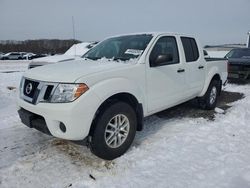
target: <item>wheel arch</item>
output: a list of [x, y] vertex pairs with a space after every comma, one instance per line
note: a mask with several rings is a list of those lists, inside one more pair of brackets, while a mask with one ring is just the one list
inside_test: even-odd
[[219, 73], [210, 73], [208, 77], [208, 78], [205, 83], [202, 91], [200, 95], [198, 96], [200, 97], [204, 96], [204, 95], [206, 92], [210, 84], [213, 80], [215, 80], [219, 82], [219, 95], [221, 92], [222, 86], [222, 82], [221, 77]]
[[101, 103], [101, 104], [98, 108], [94, 116], [89, 133], [90, 137], [95, 129], [97, 119], [100, 114], [101, 113], [110, 105], [118, 101], [124, 102], [130, 105], [135, 111], [137, 119], [137, 131], [141, 131], [143, 128], [143, 116], [144, 118], [143, 111], [143, 107], [141, 103], [140, 104], [138, 100], [133, 94], [126, 92], [119, 92], [121, 93], [117, 93], [109, 97]]
[[210, 82], [212, 82], [214, 80], [218, 81], [219, 85], [219, 89], [218, 87], [219, 90], [219, 94], [218, 92], [219, 96], [221, 94], [222, 86], [222, 80], [219, 74], [215, 74], [211, 80]]

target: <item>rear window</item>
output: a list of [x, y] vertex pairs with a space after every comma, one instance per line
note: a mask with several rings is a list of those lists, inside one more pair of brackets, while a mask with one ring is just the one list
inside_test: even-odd
[[196, 42], [194, 38], [185, 37], [181, 37], [181, 40], [183, 45], [186, 61], [187, 62], [192, 62], [198, 60], [199, 56], [199, 53], [198, 48]]

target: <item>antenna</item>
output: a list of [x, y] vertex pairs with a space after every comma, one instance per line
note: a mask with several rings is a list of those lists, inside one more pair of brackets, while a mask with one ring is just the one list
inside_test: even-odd
[[[73, 35], [73, 39], [75, 42], [76, 38], [75, 33], [75, 29], [74, 16], [72, 16], [72, 23]], [[76, 45], [74, 42], [74, 55], [76, 58]]]

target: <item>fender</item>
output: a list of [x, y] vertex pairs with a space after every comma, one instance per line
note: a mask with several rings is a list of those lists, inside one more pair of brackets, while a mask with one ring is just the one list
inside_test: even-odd
[[206, 92], [213, 77], [217, 74], [221, 77], [220, 73], [219, 72], [219, 68], [216, 66], [215, 66], [211, 68], [207, 75], [207, 77], [205, 81], [204, 86], [201, 93], [197, 96], [201, 97], [204, 96]]
[[136, 83], [137, 82], [133, 82], [125, 78], [118, 78], [120, 77], [117, 78], [107, 79], [99, 82], [92, 86], [91, 85], [91, 90], [93, 90], [100, 100], [99, 99], [100, 103], [99, 106], [110, 97], [116, 94], [121, 93], [128, 93], [132, 95], [136, 98], [138, 102], [142, 104], [143, 109], [146, 109], [145, 97], [142, 90], [141, 89]]

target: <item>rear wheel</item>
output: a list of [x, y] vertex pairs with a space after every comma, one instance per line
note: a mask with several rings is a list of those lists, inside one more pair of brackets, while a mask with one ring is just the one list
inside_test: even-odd
[[204, 109], [210, 110], [215, 108], [216, 107], [218, 95], [219, 95], [220, 87], [219, 81], [215, 80], [212, 80], [207, 90], [207, 91], [203, 97], [199, 98], [199, 102], [200, 106]]
[[111, 160], [116, 158], [120, 156], [125, 153], [132, 143], [134, 139], [136, 131], [137, 120], [136, 119], [136, 114], [133, 108], [129, 104], [122, 102], [116, 102], [112, 103], [99, 114], [95, 122], [95, 126], [94, 130], [92, 134], [92, 138], [90, 143], [90, 147], [92, 152], [99, 157], [107, 160]]

